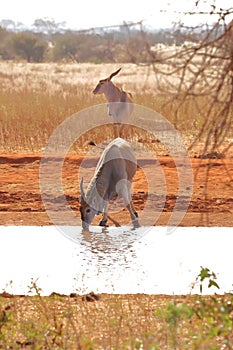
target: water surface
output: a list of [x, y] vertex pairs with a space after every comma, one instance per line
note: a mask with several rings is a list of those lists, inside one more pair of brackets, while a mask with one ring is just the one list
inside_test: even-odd
[[[99, 293], [135, 293], [158, 294], [185, 294], [190, 293], [192, 285], [200, 271], [201, 266], [206, 267], [217, 274], [217, 283], [221, 286], [220, 291], [215, 288], [208, 289], [204, 283], [203, 293], [210, 294], [215, 292], [222, 293], [232, 291], [233, 277], [233, 256], [232, 252], [233, 240], [233, 228], [213, 227], [175, 227], [144, 227], [134, 230], [128, 227], [110, 228], [104, 230], [99, 227], [91, 227], [92, 233], [83, 233], [81, 227], [63, 226], [0, 226], [0, 290], [15, 294], [29, 294], [31, 282], [35, 281], [42, 290], [42, 295], [48, 295], [53, 292], [68, 294], [72, 292], [83, 294], [92, 291]], [[200, 291], [197, 285], [192, 291], [193, 294]]]

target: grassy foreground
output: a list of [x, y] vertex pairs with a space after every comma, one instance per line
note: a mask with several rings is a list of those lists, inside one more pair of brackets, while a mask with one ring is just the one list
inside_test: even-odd
[[34, 296], [14, 296], [5, 292], [0, 295], [0, 349], [69, 349], [139, 349], [152, 350], [177, 349], [181, 350], [188, 349], [208, 350], [227, 349], [233, 349], [233, 294], [201, 296], [204, 284], [208, 283], [208, 287], [219, 288], [215, 273], [206, 268], [201, 267], [200, 272], [192, 286], [199, 285], [200, 295], [173, 296], [159, 295], [130, 294], [122, 295], [105, 294], [97, 295], [92, 292], [86, 295], [78, 295], [73, 293], [68, 296], [52, 293], [49, 297], [41, 296], [39, 288], [33, 280], [28, 291]]
[[54, 294], [48, 297], [35, 296], [31, 297], [12, 297], [5, 295], [0, 296], [0, 349], [75, 349], [156, 349], [160, 350], [169, 349], [204, 349], [208, 350], [227, 349], [233, 349], [233, 295], [215, 296], [183, 296], [139, 295], [103, 295], [97, 296], [93, 295], [83, 297], [74, 295], [64, 296]]

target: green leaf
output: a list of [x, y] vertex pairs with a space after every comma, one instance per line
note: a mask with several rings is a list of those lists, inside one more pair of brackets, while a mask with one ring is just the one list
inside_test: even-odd
[[211, 278], [209, 281], [208, 288], [212, 287], [213, 286], [219, 289], [220, 289], [219, 285], [217, 284], [218, 283], [213, 280]]

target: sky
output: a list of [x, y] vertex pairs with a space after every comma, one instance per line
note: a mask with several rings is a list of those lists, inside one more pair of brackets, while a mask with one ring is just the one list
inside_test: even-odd
[[[17, 22], [21, 22], [28, 26], [32, 25], [36, 18], [46, 18], [53, 19], [57, 22], [66, 22], [66, 28], [77, 29], [86, 29], [95, 27], [122, 24], [124, 21], [129, 22], [135, 22], [144, 20], [144, 24], [156, 28], [166, 28], [171, 27], [174, 21], [180, 20], [190, 25], [205, 21], [206, 17], [185, 16], [181, 13], [194, 9], [195, 0], [167, 0], [163, 1], [159, 0], [118, 0], [116, 1], [106, 0], [38, 0], [34, 1], [30, 0], [2, 0], [0, 15], [0, 20], [5, 19], [10, 19]], [[223, 8], [230, 8], [232, 5], [232, 0], [206, 0], [209, 4], [214, 2]], [[202, 9], [206, 10], [209, 6], [203, 5]], [[206, 1], [201, 0], [202, 4]]]

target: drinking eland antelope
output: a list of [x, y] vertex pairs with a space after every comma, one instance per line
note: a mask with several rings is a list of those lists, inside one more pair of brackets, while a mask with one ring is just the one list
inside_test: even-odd
[[80, 210], [83, 230], [89, 231], [89, 227], [95, 215], [103, 212], [103, 217], [99, 224], [101, 226], [106, 226], [108, 217], [108, 201], [118, 198], [123, 198], [124, 203], [130, 214], [133, 226], [135, 228], [139, 227], [138, 216], [137, 212], [136, 212], [131, 199], [131, 189], [133, 178], [136, 172], [137, 166], [137, 162], [133, 151], [128, 142], [121, 138], [116, 138], [105, 148], [96, 167], [95, 172], [87, 188], [86, 194], [84, 191], [83, 184], [83, 177], [80, 183], [80, 190], [81, 194], [80, 201]]
[[[105, 79], [101, 79], [93, 91], [94, 94], [104, 94], [108, 102], [108, 113], [113, 123], [114, 127], [114, 133], [115, 137], [121, 136], [125, 121], [126, 123], [128, 118], [132, 113], [133, 109], [133, 104], [132, 97], [131, 93], [125, 91], [113, 84], [111, 79], [120, 72], [121, 68], [116, 71], [112, 73], [109, 77]], [[119, 131], [118, 129], [119, 126]]]

